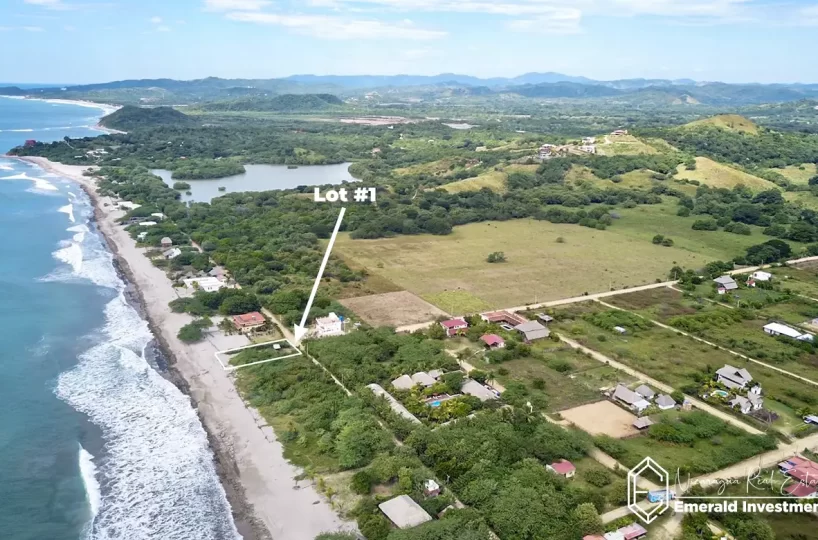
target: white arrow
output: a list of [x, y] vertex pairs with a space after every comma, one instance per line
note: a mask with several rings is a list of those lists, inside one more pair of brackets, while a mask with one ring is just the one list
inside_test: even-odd
[[302, 318], [300, 325], [294, 325], [294, 333], [296, 344], [299, 343], [307, 332], [306, 325], [307, 319], [321, 280], [330, 255], [342, 222], [346, 209], [344, 206], [341, 210], [337, 220], [331, 237], [321, 264]]

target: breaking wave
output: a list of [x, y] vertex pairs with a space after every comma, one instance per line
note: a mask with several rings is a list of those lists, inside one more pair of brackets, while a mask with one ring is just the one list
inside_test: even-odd
[[152, 368], [145, 356], [145, 350], [153, 338], [147, 323], [126, 300], [124, 284], [116, 274], [112, 258], [99, 235], [93, 232], [87, 223], [91, 211], [83, 197], [74, 201], [74, 211], [87, 221], [67, 229], [74, 235], [53, 255], [69, 267], [49, 277], [54, 280], [84, 279], [117, 291], [105, 307], [105, 324], [92, 337], [97, 344], [79, 356], [79, 364], [59, 376], [55, 390], [57, 396], [82, 413], [101, 429], [105, 452], [95, 458], [81, 448], [80, 466], [87, 494], [91, 517], [86, 527], [84, 540], [240, 540], [227, 499], [216, 470], [206, 433], [188, 397]]
[[38, 191], [52, 192], [60, 190], [56, 186], [43, 178], [32, 177], [27, 175], [26, 173], [21, 173], [19, 174], [0, 178], [0, 180], [28, 180], [34, 183], [33, 191]]
[[74, 215], [73, 209], [73, 205], [69, 203], [69, 204], [60, 208], [59, 207], [59, 212], [65, 213], [68, 215], [69, 219], [72, 223], [76, 222]]
[[86, 536], [90, 534], [92, 530], [94, 520], [99, 510], [101, 502], [101, 497], [100, 486], [97, 477], [97, 468], [93, 461], [95, 457], [80, 446], [79, 459], [79, 466], [81, 475], [85, 489], [90, 513], [90, 518], [88, 523], [85, 528], [85, 532]]

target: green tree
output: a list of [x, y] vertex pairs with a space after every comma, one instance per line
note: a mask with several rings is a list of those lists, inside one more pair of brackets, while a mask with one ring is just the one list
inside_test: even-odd
[[181, 328], [178, 333], [177, 337], [184, 342], [188, 343], [192, 343], [197, 342], [202, 340], [203, 338], [202, 328], [194, 322], [186, 325]]
[[582, 503], [573, 510], [573, 516], [577, 523], [579, 530], [582, 535], [599, 534], [603, 532], [604, 528], [602, 520], [595, 506], [591, 503]]

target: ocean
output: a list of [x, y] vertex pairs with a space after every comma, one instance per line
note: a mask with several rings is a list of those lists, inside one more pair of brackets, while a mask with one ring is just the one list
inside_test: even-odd
[[[132, 289], [116, 272], [112, 256], [96, 228], [89, 199], [76, 184], [22, 162], [0, 157], [0, 238], [4, 244], [0, 258], [0, 434], [0, 537], [4, 540], [230, 540], [239, 538], [203, 426], [187, 397], [162, 375], [164, 360], [157, 351], [152, 334], [132, 299]], [[100, 134], [92, 129], [102, 112], [97, 108], [0, 98], [0, 148], [3, 152], [29, 138], [44, 141]]]

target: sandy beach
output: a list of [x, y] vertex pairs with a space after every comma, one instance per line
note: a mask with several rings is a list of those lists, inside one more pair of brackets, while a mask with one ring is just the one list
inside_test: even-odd
[[[224, 486], [231, 504], [237, 526], [245, 539], [312, 540], [320, 533], [342, 529], [354, 530], [354, 524], [340, 520], [328, 502], [314, 489], [309, 480], [298, 481], [294, 479], [302, 472], [283, 458], [283, 449], [272, 430], [255, 410], [245, 404], [236, 390], [232, 377], [221, 368], [213, 353], [226, 343], [215, 343], [215, 337], [193, 345], [184, 344], [176, 337], [179, 329], [192, 320], [189, 315], [173, 313], [167, 303], [179, 296], [162, 270], [153, 266], [142, 250], [115, 220], [124, 215], [112, 199], [98, 194], [94, 180], [81, 174], [86, 167], [64, 165], [41, 158], [21, 158], [59, 176], [78, 182], [94, 201], [97, 224], [117, 258], [119, 267], [137, 288], [154, 334], [168, 357], [174, 382], [191, 397], [210, 436]], [[238, 335], [229, 338], [247, 339]]]

